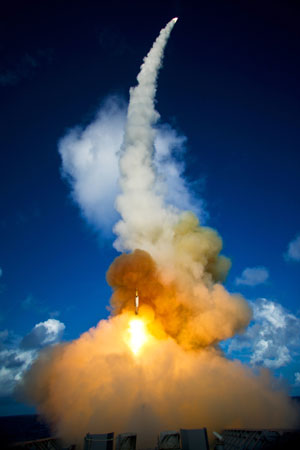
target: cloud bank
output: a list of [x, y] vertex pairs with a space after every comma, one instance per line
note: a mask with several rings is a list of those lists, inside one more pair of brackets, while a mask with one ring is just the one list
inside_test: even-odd
[[44, 322], [36, 324], [29, 334], [26, 335], [22, 340], [20, 346], [25, 349], [29, 349], [42, 347], [46, 345], [52, 344], [59, 341], [64, 331], [65, 327], [63, 323], [56, 319], [51, 318]]
[[65, 326], [62, 322], [54, 319], [48, 319], [47, 321], [36, 324], [30, 332], [22, 338], [7, 330], [1, 330], [0, 335], [0, 397], [10, 395], [13, 393], [16, 383], [22, 379], [23, 374], [31, 365], [38, 355], [40, 349], [56, 343], [61, 339]]
[[248, 359], [251, 364], [256, 366], [262, 365], [268, 368], [275, 369], [285, 366], [290, 362], [300, 349], [300, 319], [291, 313], [278, 303], [262, 298], [252, 303], [253, 311], [253, 320], [246, 332], [243, 336], [235, 337], [231, 342], [228, 349], [229, 353], [238, 355]]

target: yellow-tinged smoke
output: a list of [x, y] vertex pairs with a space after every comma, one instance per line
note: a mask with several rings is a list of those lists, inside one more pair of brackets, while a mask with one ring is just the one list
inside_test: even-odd
[[277, 389], [275, 381], [267, 371], [257, 375], [239, 362], [227, 360], [217, 348], [210, 346], [194, 351], [187, 351], [160, 329], [148, 307], [141, 308], [139, 318], [143, 321], [148, 338], [138, 353], [134, 352], [128, 340], [129, 326], [135, 316], [128, 312], [103, 321], [76, 340], [44, 351], [25, 378], [26, 391], [29, 398], [52, 425], [56, 433], [63, 437], [67, 443], [82, 444], [85, 433], [122, 432], [132, 430], [138, 433], [138, 447], [154, 446], [158, 431], [169, 429], [207, 427], [210, 435], [212, 430], [221, 430], [226, 427], [293, 427], [296, 415], [285, 392]]
[[[247, 303], [240, 295], [228, 293], [222, 284], [230, 267], [230, 261], [221, 255], [222, 241], [216, 231], [200, 225], [193, 213], [183, 213], [166, 204], [158, 191], [152, 161], [154, 134], [153, 125], [158, 116], [154, 108], [157, 72], [161, 64], [163, 50], [175, 22], [171, 20], [161, 32], [143, 63], [138, 79], [138, 86], [131, 90], [124, 144], [120, 159], [120, 184], [122, 191], [117, 199], [116, 206], [122, 218], [115, 227], [117, 249], [129, 251], [116, 258], [107, 272], [107, 280], [114, 290], [111, 300], [111, 318], [104, 320], [74, 341], [43, 351], [23, 380], [23, 392], [52, 425], [55, 432], [69, 443], [81, 444], [86, 433], [124, 432], [132, 430], [138, 433], [138, 447], [154, 447], [158, 431], [170, 429], [207, 427], [209, 432], [228, 427], [292, 427], [298, 417], [286, 394], [267, 370], [256, 374], [239, 362], [226, 359], [218, 346], [219, 342], [243, 332], [251, 318], [251, 311]], [[139, 294], [139, 315], [135, 315], [135, 295], [137, 289]]]
[[[239, 362], [226, 359], [218, 346], [218, 342], [242, 331], [252, 316], [246, 302], [241, 296], [229, 294], [217, 280], [224, 276], [225, 264], [219, 261], [220, 239], [213, 230], [197, 228], [192, 230], [181, 222], [179, 227], [181, 231], [174, 234], [177, 259], [172, 260], [167, 275], [146, 251], [139, 250], [118, 257], [108, 270], [107, 279], [115, 291], [111, 300], [113, 316], [101, 322], [78, 339], [42, 352], [23, 381], [28, 399], [36, 405], [40, 413], [47, 418], [56, 433], [64, 438], [67, 444], [74, 443], [80, 446], [86, 433], [124, 432], [132, 430], [138, 433], [138, 447], [154, 447], [157, 434], [163, 430], [170, 429], [208, 427], [209, 437], [213, 431], [231, 427], [264, 428], [272, 427], [289, 428], [296, 424], [297, 414], [284, 390], [267, 370], [257, 374]], [[202, 272], [195, 275], [185, 260], [185, 254], [194, 253], [194, 261], [201, 260]], [[134, 301], [136, 288], [139, 292], [140, 304], [138, 317], [134, 312], [135, 306]], [[196, 250], [199, 235], [199, 246]]]
[[[178, 264], [173, 260], [175, 274], [171, 274], [171, 266], [169, 267], [167, 276], [161, 272], [149, 254], [141, 250], [137, 250], [132, 253], [119, 256], [113, 263], [108, 271], [107, 276], [108, 283], [115, 289], [111, 301], [112, 307], [115, 314], [134, 310], [133, 298], [136, 286], [139, 292], [140, 305], [147, 305], [149, 309], [166, 334], [174, 339], [185, 349], [196, 349], [210, 345], [231, 337], [237, 332], [242, 331], [249, 323], [251, 316], [250, 308], [241, 296], [229, 294], [220, 283], [212, 283], [213, 273], [218, 265], [217, 259], [213, 264], [210, 258], [211, 272], [204, 271], [202, 281], [195, 280], [188, 267], [184, 268], [183, 256], [184, 252], [180, 253]], [[202, 236], [202, 246], [205, 240]]]

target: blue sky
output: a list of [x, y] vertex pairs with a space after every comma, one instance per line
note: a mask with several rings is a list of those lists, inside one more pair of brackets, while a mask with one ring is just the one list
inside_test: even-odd
[[[186, 140], [179, 156], [185, 163], [184, 178], [190, 189], [192, 207], [204, 209], [205, 223], [217, 229], [223, 239], [225, 255], [232, 259], [232, 267], [225, 285], [231, 291], [240, 292], [254, 305], [254, 321], [244, 337], [223, 344], [230, 357], [239, 357], [248, 364], [268, 366], [286, 379], [293, 395], [300, 395], [299, 329], [299, 301], [300, 235], [299, 120], [299, 9], [290, 2], [227, 2], [223, 1], [205, 2], [167, 1], [144, 5], [135, 1], [125, 4], [114, 1], [105, 6], [90, 1], [43, 2], [31, 1], [7, 5], [0, 20], [2, 64], [0, 75], [1, 107], [1, 208], [0, 231], [1, 360], [2, 364], [1, 414], [26, 411], [9, 400], [13, 383], [25, 364], [20, 355], [27, 349], [28, 335], [35, 344], [27, 358], [33, 358], [40, 347], [54, 343], [60, 339], [73, 339], [108, 315], [107, 307], [111, 291], [104, 274], [117, 253], [113, 248], [110, 195], [112, 182], [102, 187], [107, 204], [107, 222], [105, 230], [96, 229], [72, 200], [70, 186], [63, 176], [59, 142], [75, 127], [86, 127], [92, 123], [108, 97], [113, 96], [126, 105], [129, 87], [133, 85], [141, 63], [160, 29], [174, 16], [180, 16], [167, 48], [158, 86], [157, 108], [161, 115], [161, 122], [170, 124]], [[262, 340], [267, 341], [268, 351], [262, 352]]]

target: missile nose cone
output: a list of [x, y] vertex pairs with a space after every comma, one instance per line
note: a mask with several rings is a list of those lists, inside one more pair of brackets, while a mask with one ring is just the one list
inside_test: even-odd
[[171, 20], [175, 23], [176, 23], [178, 19], [178, 17], [175, 17]]

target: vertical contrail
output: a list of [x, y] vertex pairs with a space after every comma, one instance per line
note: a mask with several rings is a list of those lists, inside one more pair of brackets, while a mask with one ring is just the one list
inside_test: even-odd
[[155, 133], [153, 126], [160, 116], [153, 105], [156, 92], [156, 80], [162, 63], [163, 53], [170, 34], [178, 18], [173, 18], [161, 31], [148, 54], [144, 59], [140, 72], [137, 77], [138, 85], [130, 90], [130, 97], [123, 146], [123, 150], [120, 160], [120, 185], [123, 193], [117, 198], [116, 206], [123, 219], [115, 226], [115, 231], [119, 237], [116, 245], [121, 250], [125, 249], [132, 250], [137, 247], [145, 248], [145, 235], [147, 242], [151, 241], [159, 232], [157, 228], [158, 224], [162, 222], [167, 212], [163, 206], [163, 200], [155, 191], [155, 174], [152, 161]]

